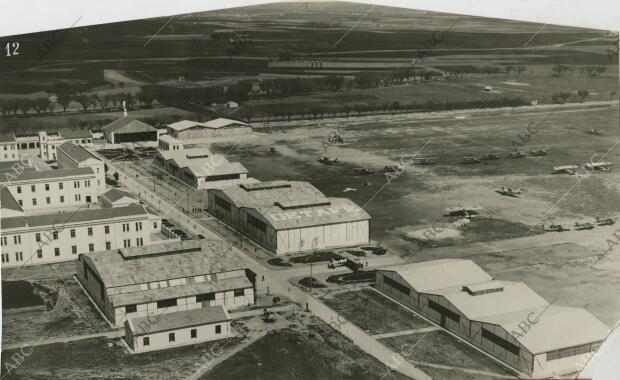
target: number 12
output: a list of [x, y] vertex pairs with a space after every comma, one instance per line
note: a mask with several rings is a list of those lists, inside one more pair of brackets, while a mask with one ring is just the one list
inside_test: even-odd
[[[13, 42], [11, 43], [7, 43], [6, 46], [6, 56], [8, 57], [12, 56], [19, 55], [18, 51], [20, 44], [19, 46], [19, 42]], [[12, 53], [11, 51], [11, 47], [13, 48]]]

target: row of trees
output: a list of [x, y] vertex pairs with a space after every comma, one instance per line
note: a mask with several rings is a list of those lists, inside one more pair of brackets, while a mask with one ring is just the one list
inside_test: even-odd
[[38, 115], [51, 114], [55, 112], [56, 104], [60, 105], [65, 113], [68, 107], [71, 102], [75, 102], [81, 105], [85, 113], [88, 109], [95, 110], [120, 109], [124, 100], [128, 108], [132, 108], [139, 102], [145, 103], [146, 101], [139, 93], [136, 97], [130, 93], [118, 93], [116, 94], [94, 94], [90, 95], [84, 94], [78, 94], [67, 96], [57, 96], [56, 102], [52, 102], [49, 97], [41, 97], [33, 99], [25, 98], [0, 99], [0, 111], [3, 116], [17, 115], [21, 112], [24, 115], [33, 110]]
[[598, 65], [578, 66], [559, 64], [554, 64], [551, 69], [553, 77], [572, 76], [577, 71], [581, 74], [587, 74], [592, 77], [600, 75], [604, 73], [608, 68], [604, 65]]

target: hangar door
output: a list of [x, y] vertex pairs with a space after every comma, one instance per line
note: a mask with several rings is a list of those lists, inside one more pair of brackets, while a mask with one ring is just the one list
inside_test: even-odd
[[460, 323], [460, 315], [431, 300], [428, 300], [428, 304], [429, 308], [439, 313], [440, 317], [440, 326], [446, 329], [446, 319], [450, 319], [456, 323]]

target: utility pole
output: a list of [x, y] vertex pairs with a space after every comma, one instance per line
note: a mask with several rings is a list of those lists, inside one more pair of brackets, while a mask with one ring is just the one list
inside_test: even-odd
[[310, 294], [312, 294], [313, 287], [313, 283], [312, 270], [313, 264], [311, 261], [310, 266]]

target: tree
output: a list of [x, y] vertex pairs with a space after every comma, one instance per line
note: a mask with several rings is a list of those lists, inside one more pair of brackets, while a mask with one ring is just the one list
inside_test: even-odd
[[100, 108], [103, 108], [102, 100], [99, 95], [93, 94], [91, 95], [90, 96], [90, 101], [93, 107], [93, 109], [96, 109], [98, 104]]
[[75, 99], [83, 108], [83, 109], [86, 113], [88, 108], [91, 104], [91, 99], [88, 95], [80, 94], [82, 95], [78, 95]]
[[46, 111], [50, 102], [48, 98], [37, 98], [32, 103], [34, 108], [37, 113], [38, 114], [42, 114], [41, 113]]
[[17, 109], [21, 111], [25, 115], [33, 106], [33, 101], [29, 99], [18, 99], [16, 103], [17, 103]]
[[586, 100], [584, 99], [590, 94], [588, 90], [584, 89], [577, 91], [577, 95], [580, 97], [582, 102]]
[[130, 93], [124, 93], [124, 101], [125, 99], [127, 109], [132, 109], [135, 104], [136, 100], [134, 96]]
[[69, 94], [71, 93], [65, 92], [67, 93], [62, 93], [56, 94], [57, 98], [57, 103], [63, 108], [63, 112], [66, 112], [68, 106], [73, 99], [73, 95]]
[[155, 98], [154, 92], [148, 89], [142, 89], [136, 96], [138, 100], [148, 107], [151, 107], [153, 102]]

